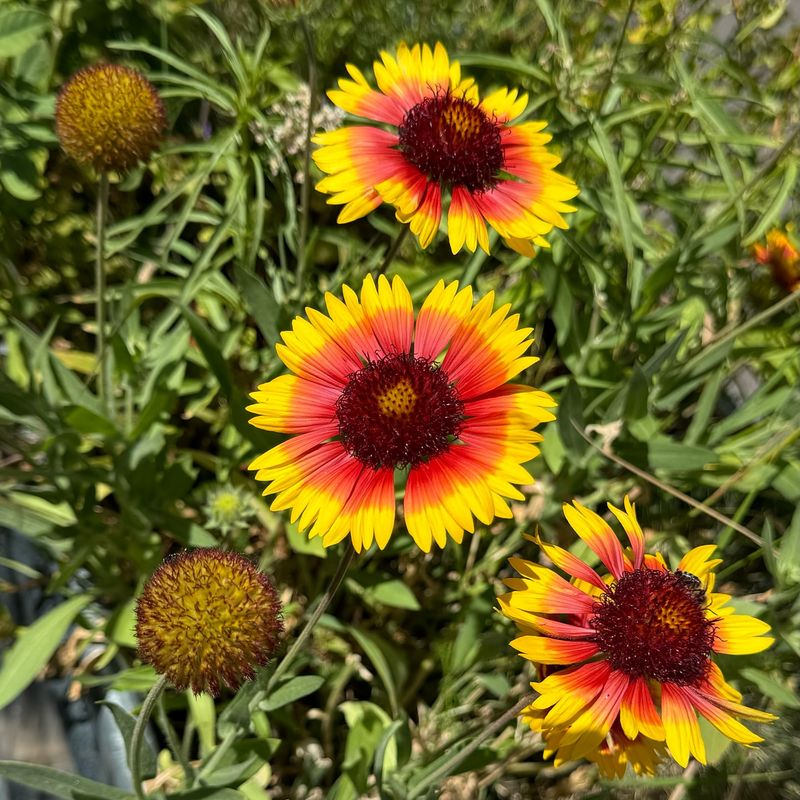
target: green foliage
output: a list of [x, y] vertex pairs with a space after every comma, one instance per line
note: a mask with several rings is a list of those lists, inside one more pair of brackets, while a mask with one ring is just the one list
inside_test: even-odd
[[[402, 797], [521, 696], [533, 676], [507, 645], [513, 630], [493, 610], [511, 554], [537, 555], [523, 532], [571, 546], [559, 504], [575, 497], [593, 506], [631, 494], [652, 544], [672, 560], [688, 547], [714, 541], [721, 550], [723, 591], [760, 601], [778, 642], [760, 658], [730, 659], [724, 670], [751, 704], [785, 716], [753, 754], [715, 739], [713, 768], [683, 777], [628, 778], [610, 788], [588, 767], [553, 768], [528, 729], [489, 741], [447, 785], [448, 797], [548, 797], [585, 791], [587, 797], [664, 797], [684, 781], [691, 796], [723, 797], [735, 780], [744, 797], [797, 795], [797, 674], [800, 663], [800, 348], [800, 296], [786, 297], [749, 252], [771, 227], [797, 219], [798, 83], [795, 24], [773, 3], [699, 4], [653, 0], [591, 4], [531, 0], [454, 3], [310, 2], [289, 10], [253, 0], [227, 3], [35, 0], [0, 4], [0, 322], [2, 328], [0, 522], [23, 533], [53, 561], [52, 574], [27, 576], [68, 599], [18, 633], [0, 668], [0, 706], [9, 702], [40, 673], [90, 596], [74, 593], [75, 575], [90, 575], [93, 613], [79, 620], [103, 643], [104, 653], [82, 684], [147, 691], [156, 677], [135, 660], [132, 605], [144, 579], [171, 550], [229, 542], [253, 556], [283, 590], [289, 637], [334, 572], [338, 551], [326, 551], [262, 501], [244, 465], [280, 440], [248, 425], [247, 394], [283, 370], [273, 348], [295, 315], [379, 266], [398, 227], [387, 207], [344, 227], [319, 195], [312, 193], [304, 275], [298, 281], [303, 157], [285, 150], [273, 107], [307, 79], [308, 61], [298, 15], [305, 14], [316, 51], [317, 90], [333, 87], [349, 61], [365, 70], [382, 47], [440, 39], [484, 89], [506, 85], [530, 92], [528, 119], [546, 119], [565, 172], [579, 183], [578, 211], [533, 262], [495, 244], [491, 254], [452, 255], [441, 234], [425, 253], [407, 239], [389, 269], [404, 277], [417, 304], [439, 278], [471, 281], [480, 295], [492, 289], [535, 329], [540, 361], [524, 378], [559, 399], [558, 422], [543, 427], [542, 457], [528, 465], [538, 481], [511, 519], [425, 558], [399, 529], [386, 551], [363, 554], [289, 674], [268, 692], [269, 671], [215, 705], [207, 698], [170, 697], [169, 718], [184, 735], [187, 759], [198, 761], [196, 782], [172, 793], [180, 797]], [[111, 416], [97, 400], [92, 271], [96, 184], [58, 150], [52, 119], [56, 90], [74, 70], [101, 59], [136, 65], [156, 84], [167, 106], [171, 131], [159, 155], [127, 176], [112, 176], [107, 247], [114, 399]], [[60, 797], [129, 797], [126, 793], [42, 767], [3, 762], [0, 776]], [[209, 498], [228, 485], [253, 509], [222, 526], [209, 509]], [[753, 533], [755, 542], [653, 485], [641, 473], [714, 508]], [[132, 720], [115, 709], [123, 733]], [[637, 477], [610, 455], [639, 469]]]

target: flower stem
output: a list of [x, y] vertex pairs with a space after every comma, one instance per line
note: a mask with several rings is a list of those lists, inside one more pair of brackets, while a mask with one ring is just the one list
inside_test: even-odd
[[316, 61], [313, 41], [307, 18], [302, 16], [300, 22], [305, 40], [308, 63], [308, 73], [309, 101], [307, 114], [303, 169], [303, 183], [301, 189], [301, 209], [298, 248], [298, 258], [296, 278], [298, 292], [302, 297], [302, 286], [307, 265], [307, 251], [310, 214], [311, 182], [310, 172], [311, 158], [311, 139], [313, 132], [313, 117], [317, 99], [316, 82]]
[[[346, 550], [339, 563], [336, 572], [299, 635], [268, 680], [266, 688], [259, 694], [261, 698], [268, 696], [291, 665], [298, 652], [307, 640], [341, 584], [354, 557], [356, 551], [348, 544]], [[223, 740], [210, 755], [200, 771], [200, 778], [211, 774], [222, 761], [226, 753], [234, 744], [238, 734], [237, 726], [232, 726]], [[256, 704], [255, 698], [251, 703]]]
[[157, 682], [153, 685], [145, 698], [136, 721], [130, 742], [129, 757], [129, 763], [134, 791], [139, 800], [146, 800], [146, 795], [142, 786], [141, 763], [141, 750], [145, 729], [152, 712], [158, 701], [167, 683], [166, 677], [162, 675]]
[[184, 773], [184, 785], [187, 789], [192, 786], [195, 774], [194, 769], [185, 754], [174, 729], [167, 715], [163, 700], [163, 696], [158, 697], [157, 710], [159, 725], [166, 738], [170, 748], [173, 752], [175, 758], [180, 765]]
[[408, 225], [403, 225], [390, 246], [378, 271], [378, 275], [385, 274], [387, 270], [408, 234], [409, 230]]
[[95, 270], [96, 316], [97, 333], [96, 342], [96, 353], [98, 376], [98, 392], [103, 409], [108, 414], [110, 410], [111, 389], [110, 376], [106, 351], [106, 327], [107, 323], [105, 253], [105, 240], [108, 211], [109, 182], [107, 173], [103, 172], [100, 176], [98, 189], [96, 219], [96, 249]]
[[525, 708], [532, 703], [536, 696], [532, 693], [522, 698], [519, 702], [509, 709], [486, 728], [468, 745], [456, 753], [437, 769], [426, 775], [418, 782], [410, 787], [407, 796], [407, 800], [418, 797], [431, 785], [435, 785], [445, 778], [486, 741], [503, 728]]
[[281, 661], [267, 683], [266, 690], [267, 694], [276, 686], [280, 678], [286, 673], [292, 662], [311, 634], [318, 621], [329, 605], [332, 599], [342, 582], [355, 554], [353, 547], [347, 543], [345, 552], [340, 561], [335, 574], [316, 606], [313, 612], [295, 641]]

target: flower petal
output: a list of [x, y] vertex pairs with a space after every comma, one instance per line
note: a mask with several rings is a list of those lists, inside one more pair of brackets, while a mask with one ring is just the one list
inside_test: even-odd
[[774, 642], [774, 638], [762, 635], [772, 630], [768, 624], [751, 616], [734, 614], [729, 616], [721, 617], [715, 620], [715, 640], [713, 646], [714, 651], [720, 653], [740, 655], [756, 653], [765, 650]]
[[519, 315], [507, 316], [510, 305], [504, 305], [492, 313], [494, 293], [490, 292], [478, 302], [456, 330], [442, 366], [450, 379], [456, 386], [460, 399], [465, 400], [479, 396], [505, 383], [539, 359], [523, 356], [533, 341], [529, 338], [532, 328], [518, 328]]
[[507, 617], [517, 622], [526, 629], [532, 629], [556, 638], [565, 639], [584, 639], [596, 636], [596, 631], [593, 629], [536, 615], [513, 606], [513, 592], [499, 596], [497, 599], [501, 612]]
[[454, 186], [451, 192], [451, 197], [447, 220], [448, 224], [448, 234], [451, 251], [456, 255], [465, 245], [470, 252], [474, 252], [478, 245], [484, 252], [489, 253], [489, 244], [488, 235], [484, 219], [468, 190], [461, 186]]
[[620, 710], [620, 723], [623, 731], [630, 740], [634, 740], [640, 734], [657, 741], [664, 741], [665, 735], [662, 722], [657, 712], [646, 680], [640, 677], [630, 682], [623, 698]]
[[523, 657], [537, 664], [553, 665], [574, 664], [582, 662], [598, 654], [600, 650], [595, 642], [570, 641], [555, 639], [544, 636], [524, 635], [512, 640], [511, 646], [518, 650]]
[[367, 274], [362, 285], [361, 294], [361, 305], [363, 309], [365, 322], [370, 326], [381, 349], [381, 353], [364, 354], [369, 358], [398, 353], [407, 353], [410, 349], [414, 324], [413, 305], [409, 291], [399, 276], [395, 276], [391, 285], [385, 275], [379, 276], [377, 287], [371, 274]]
[[612, 512], [622, 525], [628, 537], [631, 547], [633, 555], [633, 569], [638, 569], [642, 566], [645, 546], [644, 535], [636, 517], [635, 508], [631, 503], [627, 495], [624, 498], [624, 512], [609, 503], [608, 508]]
[[611, 672], [611, 668], [607, 661], [603, 660], [555, 672], [540, 682], [531, 684], [532, 689], [540, 693], [531, 706], [536, 709], [551, 708], [544, 720], [544, 728], [553, 728], [567, 724], [586, 709], [603, 689]]
[[689, 694], [681, 687], [671, 683], [662, 683], [661, 705], [666, 744], [675, 761], [683, 768], [687, 766], [691, 754], [702, 764], [706, 763], [705, 749], [696, 715]]
[[381, 550], [385, 548], [393, 531], [395, 515], [394, 482], [393, 470], [389, 469], [376, 470], [364, 469], [355, 485], [352, 493], [334, 522], [323, 536], [323, 544], [327, 547], [337, 543], [349, 534], [356, 552], [367, 549], [371, 546], [374, 538]]
[[430, 244], [439, 229], [442, 214], [441, 187], [439, 183], [428, 181], [425, 186], [422, 199], [413, 212], [405, 213], [398, 209], [396, 213], [397, 219], [404, 223], [409, 223], [410, 230], [418, 239], [420, 247], [424, 249]]
[[508, 596], [508, 604], [514, 608], [535, 613], [556, 614], [592, 614], [597, 600], [564, 579], [552, 570], [537, 564], [514, 557], [508, 561], [514, 569], [524, 577], [520, 579], [505, 579], [504, 584], [515, 590]]
[[249, 420], [250, 424], [266, 430], [289, 433], [297, 433], [308, 432], [326, 428], [335, 422], [335, 406], [341, 391], [338, 387], [324, 386], [318, 383], [308, 381], [291, 374], [285, 374], [259, 386], [258, 390], [250, 395], [256, 402], [245, 409], [257, 416]]
[[678, 570], [690, 573], [701, 579], [705, 577], [709, 572], [722, 562], [722, 559], [717, 559], [709, 560], [711, 555], [716, 549], [716, 545], [702, 545], [687, 552], [682, 558], [678, 566]]
[[724, 711], [700, 693], [687, 686], [684, 691], [690, 696], [692, 704], [699, 712], [703, 716], [724, 735], [733, 741], [746, 745], [752, 744], [763, 741], [763, 738], [752, 732], [732, 716]]
[[479, 107], [490, 117], [501, 123], [507, 122], [514, 119], [524, 112], [528, 102], [528, 95], [524, 93], [518, 97], [518, 90], [514, 89], [501, 88], [484, 97]]
[[621, 578], [624, 573], [624, 555], [618, 539], [608, 524], [596, 513], [574, 501], [572, 506], [566, 503], [563, 507], [564, 513], [569, 523], [578, 535], [598, 557], [615, 579]]
[[605, 738], [618, 715], [621, 702], [630, 680], [626, 674], [619, 671], [611, 671], [597, 699], [571, 723], [561, 742], [561, 747], [569, 747], [571, 758], [584, 757], [598, 746]]
[[414, 337], [414, 352], [415, 356], [431, 360], [435, 359], [444, 349], [451, 339], [453, 333], [472, 308], [472, 289], [469, 285], [459, 291], [457, 280], [446, 285], [441, 279], [433, 288], [424, 302], [417, 319]]
[[315, 135], [311, 141], [323, 146], [311, 153], [314, 161], [322, 171], [329, 174], [316, 186], [319, 191], [332, 195], [327, 202], [336, 205], [345, 204], [337, 220], [341, 223], [349, 222], [362, 217], [381, 204], [381, 198], [375, 187], [404, 169], [407, 162], [395, 148], [398, 142], [397, 135], [374, 127], [366, 126], [346, 126], [336, 130]]

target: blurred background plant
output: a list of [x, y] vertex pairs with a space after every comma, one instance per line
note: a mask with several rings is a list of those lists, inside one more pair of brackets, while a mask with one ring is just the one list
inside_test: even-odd
[[[7, 706], [40, 673], [67, 678], [73, 696], [150, 688], [156, 675], [134, 659], [133, 600], [164, 555], [186, 546], [234, 545], [276, 578], [289, 638], [335, 569], [327, 553], [259, 499], [242, 466], [279, 439], [247, 425], [246, 394], [282, 369], [273, 347], [294, 314], [379, 266], [399, 227], [386, 207], [346, 227], [313, 191], [303, 204], [302, 117], [311, 105], [313, 128], [338, 124], [321, 99], [351, 61], [365, 70], [380, 50], [404, 41], [440, 41], [483, 86], [516, 85], [531, 93], [528, 117], [547, 119], [566, 173], [582, 188], [569, 228], [532, 262], [507, 250], [452, 256], [442, 236], [423, 254], [407, 239], [392, 262], [418, 301], [439, 278], [473, 281], [480, 293], [494, 288], [535, 329], [541, 361], [525, 377], [560, 400], [559, 421], [544, 427], [543, 455], [530, 466], [537, 479], [511, 520], [426, 557], [403, 535], [359, 558], [288, 678], [263, 700], [266, 677], [219, 699], [168, 694], [148, 772], [172, 794], [190, 796], [186, 772], [164, 749], [171, 728], [210, 798], [405, 798], [453, 749], [522, 697], [532, 676], [507, 645], [514, 632], [493, 609], [509, 555], [538, 556], [521, 535], [539, 528], [549, 541], [568, 541], [559, 504], [576, 496], [589, 505], [630, 492], [653, 544], [669, 559], [689, 546], [715, 541], [724, 553], [723, 590], [742, 596], [735, 605], [773, 624], [779, 642], [765, 655], [724, 665], [750, 704], [781, 714], [758, 751], [710, 746], [711, 766], [609, 784], [587, 765], [552, 767], [533, 733], [512, 724], [483, 746], [440, 789], [444, 798], [612, 797], [735, 798], [800, 796], [795, 756], [800, 718], [796, 679], [800, 665], [800, 388], [800, 294], [787, 292], [751, 252], [770, 230], [796, 219], [800, 88], [798, 9], [786, 2], [615, 0], [591, 5], [541, 0], [383, 3], [361, 0], [332, 3], [31, 0], [0, 3], [0, 324], [2, 328], [0, 522], [34, 545], [38, 568], [3, 554], [4, 587], [16, 601], [30, 592], [67, 599], [40, 618], [2, 622], [7, 651], [0, 672], [0, 706]], [[92, 273], [95, 191], [92, 176], [58, 150], [53, 121], [55, 92], [76, 69], [99, 60], [134, 66], [156, 85], [168, 111], [168, 139], [153, 159], [112, 182], [106, 251], [114, 411], [106, 414], [96, 394]], [[73, 785], [40, 770], [2, 766], [0, 774], [52, 793], [72, 798]], [[669, 494], [672, 487], [717, 510], [751, 533], [750, 538]], [[79, 792], [121, 798], [127, 793], [87, 782]], [[130, 714], [114, 713], [124, 736], [130, 736]]]

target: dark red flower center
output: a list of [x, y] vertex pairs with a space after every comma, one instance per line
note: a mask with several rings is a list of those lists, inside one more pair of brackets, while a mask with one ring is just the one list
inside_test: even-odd
[[336, 405], [340, 436], [346, 450], [365, 464], [374, 469], [415, 466], [447, 450], [457, 436], [463, 419], [463, 405], [448, 378], [438, 365], [406, 353], [386, 355], [375, 361], [369, 361], [359, 370], [351, 375]]
[[484, 190], [495, 184], [497, 174], [504, 165], [504, 156], [501, 144], [500, 126], [482, 110], [465, 99], [446, 92], [425, 98], [406, 113], [399, 129], [399, 147], [409, 161], [432, 180], [448, 186], [460, 185], [471, 191]]
[[696, 576], [681, 571], [665, 572], [643, 568], [626, 574], [614, 584], [596, 605], [590, 624], [597, 632], [595, 640], [605, 653], [613, 669], [619, 670], [634, 678], [638, 677], [683, 685], [693, 685], [706, 676], [714, 636], [714, 623], [706, 617], [707, 598], [705, 590]]

